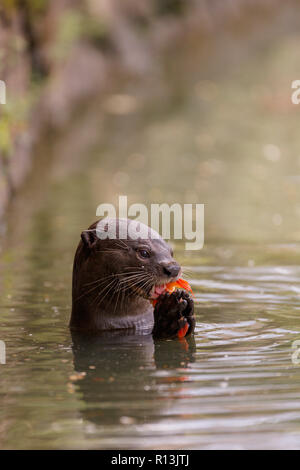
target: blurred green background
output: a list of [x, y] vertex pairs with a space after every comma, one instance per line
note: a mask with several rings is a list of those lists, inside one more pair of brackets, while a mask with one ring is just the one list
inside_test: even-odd
[[[249, 2], [242, 0], [219, 2], [192, 1], [188, 3], [179, 0], [157, 1], [71, 1], [59, 2], [6, 0], [1, 7], [0, 74], [7, 87], [7, 104], [0, 108], [0, 208], [2, 216], [14, 194], [18, 192], [30, 174], [36, 175], [44, 190], [52, 177], [59, 181], [75, 172], [85, 175], [91, 170], [93, 178], [87, 178], [85, 198], [90, 197], [90, 214], [82, 223], [93, 219], [97, 205], [106, 201], [114, 202], [121, 193], [127, 194], [132, 202], [200, 202], [206, 204], [206, 234], [209, 239], [259, 241], [298, 241], [300, 234], [296, 222], [300, 213], [298, 195], [299, 154], [298, 149], [298, 108], [291, 103], [291, 82], [297, 78], [298, 60], [297, 2]], [[26, 205], [35, 207], [37, 197], [32, 194]], [[83, 191], [83, 183], [74, 189], [76, 193]], [[65, 190], [64, 199], [69, 198], [69, 192]]]

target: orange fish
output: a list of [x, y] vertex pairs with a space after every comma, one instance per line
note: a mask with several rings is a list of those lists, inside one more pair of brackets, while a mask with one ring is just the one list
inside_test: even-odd
[[[192, 291], [191, 287], [187, 281], [181, 278], [180, 277], [177, 281], [168, 283], [165, 286], [164, 292], [162, 293], [166, 292], [170, 293], [170, 294], [176, 290], [176, 289], [181, 288], [189, 292], [193, 295], [193, 291]], [[156, 299], [151, 300], [151, 301], [154, 307], [156, 305], [157, 301], [157, 299]]]

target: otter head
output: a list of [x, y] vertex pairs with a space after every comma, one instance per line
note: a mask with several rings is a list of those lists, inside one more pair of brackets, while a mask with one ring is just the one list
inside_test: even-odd
[[[77, 296], [98, 298], [100, 307], [102, 301], [117, 297], [121, 300], [126, 298], [130, 300], [137, 296], [149, 299], [155, 299], [165, 291], [167, 283], [177, 280], [181, 273], [181, 267], [174, 259], [171, 247], [162, 239], [158, 233], [143, 224], [133, 220], [125, 219], [113, 219], [107, 218], [93, 224], [89, 229], [82, 232], [81, 237], [82, 241], [75, 258], [73, 280], [73, 302], [74, 300], [74, 288]], [[76, 260], [80, 256], [80, 272]], [[78, 285], [78, 278], [81, 281]]]

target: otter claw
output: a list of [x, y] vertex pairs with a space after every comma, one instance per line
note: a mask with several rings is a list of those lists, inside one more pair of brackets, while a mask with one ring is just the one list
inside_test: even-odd
[[168, 293], [162, 295], [159, 297], [154, 310], [154, 324], [153, 335], [157, 338], [168, 338], [177, 337], [181, 338], [193, 332], [195, 325], [195, 321], [193, 313], [194, 311], [194, 304], [192, 299], [186, 291], [178, 290], [170, 294]]

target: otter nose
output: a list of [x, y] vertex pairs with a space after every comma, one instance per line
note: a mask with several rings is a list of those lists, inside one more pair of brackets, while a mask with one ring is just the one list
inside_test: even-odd
[[163, 273], [169, 277], [176, 277], [178, 274], [180, 270], [180, 266], [176, 264], [168, 264], [163, 266]]

